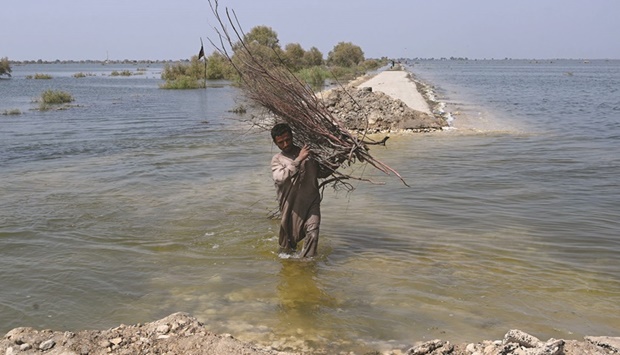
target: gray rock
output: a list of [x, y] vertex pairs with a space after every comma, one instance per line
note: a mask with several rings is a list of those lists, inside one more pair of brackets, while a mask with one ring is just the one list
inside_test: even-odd
[[43, 351], [45, 351], [49, 350], [55, 346], [56, 344], [56, 343], [53, 339], [49, 339], [49, 340], [44, 341], [39, 345], [39, 349]]
[[543, 355], [560, 355], [564, 353], [564, 349], [565, 341], [561, 339], [558, 340], [554, 339], [550, 339], [543, 345], [538, 354]]
[[167, 334], [170, 330], [170, 326], [166, 324], [164, 324], [157, 327], [156, 332], [159, 334]]
[[620, 354], [620, 337], [616, 337], [598, 336], [599, 337], [591, 336], [586, 336], [585, 340], [595, 345]]
[[452, 345], [447, 341], [436, 339], [431, 341], [425, 342], [417, 345], [408, 350], [406, 354], [409, 355], [431, 355], [450, 354], [454, 349]]
[[541, 346], [542, 342], [537, 338], [518, 329], [514, 329], [507, 332], [504, 337], [504, 344], [515, 343], [527, 348], [535, 348]]

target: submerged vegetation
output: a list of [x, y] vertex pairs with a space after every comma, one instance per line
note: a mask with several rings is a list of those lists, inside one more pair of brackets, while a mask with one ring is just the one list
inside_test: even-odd
[[52, 79], [52, 76], [48, 74], [36, 73], [33, 75], [35, 76], [31, 75], [26, 76], [26, 79], [40, 79], [47, 80]]
[[119, 72], [115, 70], [111, 72], [110, 76], [131, 76], [132, 74], [132, 72], [128, 70], [124, 70]]
[[228, 111], [230, 112], [238, 114], [244, 114], [248, 111], [247, 110], [246, 106], [242, 104], [238, 104], [237, 106], [230, 110]]
[[17, 109], [13, 109], [9, 110], [5, 110], [2, 114], [3, 115], [18, 115], [22, 114], [21, 110]]
[[73, 74], [73, 77], [76, 78], [81, 78], [89, 76], [95, 76], [95, 74], [91, 73], [87, 73], [80, 72]]
[[68, 103], [74, 101], [72, 95], [67, 92], [62, 91], [58, 90], [53, 90], [49, 89], [42, 93], [41, 97], [41, 101], [46, 104], [59, 104]]
[[205, 88], [206, 86], [205, 82], [194, 78], [190, 76], [186, 75], [176, 76], [176, 79], [172, 80], [168, 80], [163, 84], [160, 85], [160, 88], [165, 89], [192, 89]]
[[69, 93], [64, 91], [48, 89], [42, 93], [40, 98], [38, 101], [40, 110], [47, 110], [51, 109], [55, 106], [59, 108], [65, 108], [65, 106], [58, 107], [57, 105], [61, 105], [69, 103], [74, 101], [73, 96]]
[[166, 64], [160, 77], [167, 82], [159, 86], [164, 89], [193, 89], [206, 87], [205, 80], [235, 80], [235, 71], [226, 58], [218, 52], [214, 52], [206, 62], [199, 59], [198, 56], [193, 56], [189, 63]]

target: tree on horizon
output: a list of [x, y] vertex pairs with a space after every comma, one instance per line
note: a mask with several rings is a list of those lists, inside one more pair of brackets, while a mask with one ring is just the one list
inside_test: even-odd
[[6, 75], [11, 78], [11, 74], [10, 74], [12, 71], [8, 58], [9, 57], [5, 57], [0, 59], [0, 76], [2, 75]]

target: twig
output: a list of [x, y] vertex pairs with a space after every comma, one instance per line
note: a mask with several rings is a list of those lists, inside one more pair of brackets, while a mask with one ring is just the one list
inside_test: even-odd
[[[371, 180], [352, 176], [336, 171], [343, 166], [349, 166], [357, 162], [369, 164], [386, 174], [393, 174], [408, 186], [398, 172], [375, 158], [369, 152], [367, 144], [384, 144], [388, 137], [377, 143], [364, 142], [365, 136], [360, 139], [350, 133], [332, 114], [314, 92], [287, 67], [275, 48], [246, 42], [244, 33], [234, 10], [225, 9], [226, 21], [222, 18], [219, 12], [218, 0], [208, 0], [212, 11], [219, 25], [215, 30], [219, 38], [219, 47], [209, 40], [216, 49], [227, 58], [239, 76], [242, 89], [247, 98], [263, 107], [276, 116], [278, 120], [288, 123], [294, 132], [294, 144], [301, 146], [305, 144], [310, 146], [316, 160], [324, 167], [333, 171], [330, 179], [324, 181], [322, 185], [331, 184], [336, 188], [341, 187], [351, 191], [354, 187], [345, 180], [352, 179], [376, 183]], [[227, 45], [233, 50], [233, 56], [227, 51]], [[266, 53], [270, 54], [273, 58], [265, 58]]]

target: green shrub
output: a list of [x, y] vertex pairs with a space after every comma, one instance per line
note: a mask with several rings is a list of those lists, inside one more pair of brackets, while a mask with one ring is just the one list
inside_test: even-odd
[[75, 100], [72, 95], [66, 92], [58, 90], [53, 90], [49, 89], [44, 91], [41, 96], [39, 100], [39, 110], [47, 110], [51, 109], [55, 105], [59, 105], [69, 103]]
[[[197, 56], [193, 56], [188, 64], [184, 62], [173, 64], [166, 64], [160, 77], [168, 82], [160, 87], [168, 89], [179, 84], [172, 81], [179, 81], [183, 83], [189, 80], [183, 77], [190, 77], [201, 84], [195, 88], [204, 88], [205, 72], [205, 63], [197, 58]], [[216, 80], [223, 79], [234, 80], [236, 73], [232, 66], [225, 57], [218, 52], [215, 52], [207, 58], [206, 71], [206, 79], [211, 80]]]
[[365, 60], [363, 51], [360, 47], [350, 42], [340, 42], [329, 52], [327, 60], [328, 65], [333, 66], [347, 67], [348, 68], [357, 66]]
[[336, 80], [344, 82], [347, 81], [352, 80], [361, 75], [364, 72], [357, 69], [357, 67], [346, 67], [336, 66], [331, 68], [331, 73], [330, 77]]
[[18, 109], [12, 109], [10, 110], [6, 110], [1, 114], [6, 115], [19, 115], [23, 113]]
[[133, 74], [128, 70], [124, 70], [120, 72], [115, 70], [113, 71], [112, 71], [110, 75], [113, 76], [130, 76]]
[[225, 79], [234, 81], [238, 79], [238, 74], [226, 57], [220, 53], [215, 50], [207, 59], [207, 79], [212, 80]]
[[35, 75], [29, 75], [25, 77], [28, 79], [46, 79], [44, 80], [52, 79], [52, 76], [48, 74], [45, 74], [35, 73]]
[[364, 61], [359, 65], [359, 66], [361, 70], [366, 71], [372, 71], [377, 69], [387, 64], [387, 59], [380, 59], [382, 60], [374, 59], [368, 59]]
[[166, 64], [162, 72], [161, 77], [164, 80], [176, 80], [181, 77], [186, 76], [199, 80], [201, 79], [204, 80], [205, 76], [205, 65], [203, 61], [198, 60], [197, 56], [193, 56], [190, 61], [190, 64], [186, 63]]
[[161, 75], [161, 79], [168, 81], [173, 81], [183, 76], [188, 76], [189, 69], [189, 65], [184, 63], [180, 63], [172, 64], [166, 63], [163, 70]]
[[58, 90], [53, 90], [49, 89], [42, 93], [41, 97], [41, 101], [45, 104], [59, 104], [68, 103], [74, 101], [72, 95], [66, 92]]
[[6, 75], [11, 78], [11, 74], [12, 70], [10, 66], [10, 61], [9, 63], [8, 57], [2, 57], [4, 58], [0, 58], [0, 75]]
[[86, 74], [85, 74], [81, 72], [73, 74], [73, 77], [77, 78], [81, 78], [86, 77]]
[[321, 88], [325, 84], [325, 80], [330, 76], [330, 72], [322, 66], [313, 66], [313, 67], [301, 69], [297, 74], [300, 79], [309, 84], [312, 88], [317, 89]]
[[160, 85], [160, 88], [165, 89], [191, 89], [206, 88], [204, 80], [198, 80], [192, 77], [185, 75], [180, 76], [173, 80], [167, 80], [164, 84]]

